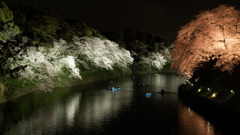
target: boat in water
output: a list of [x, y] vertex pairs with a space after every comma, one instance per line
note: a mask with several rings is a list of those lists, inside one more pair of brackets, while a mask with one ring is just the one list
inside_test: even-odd
[[152, 95], [152, 93], [151, 92], [147, 92], [146, 95], [146, 97], [151, 97]]
[[119, 90], [120, 90], [120, 87], [108, 87], [105, 89], [110, 90], [114, 90], [112, 91]]
[[163, 88], [160, 92], [163, 96], [166, 92]]

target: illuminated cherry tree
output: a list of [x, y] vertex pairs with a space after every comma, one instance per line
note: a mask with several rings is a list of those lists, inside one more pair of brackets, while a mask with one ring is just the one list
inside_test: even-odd
[[173, 62], [171, 66], [173, 68], [178, 68], [179, 72], [183, 73], [188, 76], [192, 73], [194, 68], [198, 66], [200, 63], [208, 61], [211, 59], [217, 59], [215, 66], [223, 71], [227, 71], [232, 74], [235, 64], [239, 63], [240, 51], [240, 12], [233, 7], [224, 5], [218, 7], [209, 11], [203, 12], [196, 16], [196, 19], [190, 22], [181, 28], [179, 32], [175, 42], [175, 46], [171, 52], [172, 56], [172, 60]]
[[29, 47], [26, 53], [18, 55], [19, 59], [18, 61], [17, 61], [13, 59], [9, 59], [8, 61], [8, 65], [11, 70], [20, 66], [25, 66], [24, 70], [20, 70], [19, 73], [19, 77], [25, 81], [31, 81], [34, 85], [34, 82], [41, 82], [41, 84], [37, 86], [39, 89], [45, 91], [49, 91], [53, 89], [51, 88], [54, 88], [53, 78], [58, 79], [58, 76], [63, 73], [63, 68], [65, 68], [70, 72], [69, 77], [72, 78], [77, 78], [81, 79], [80, 73], [78, 68], [76, 68], [75, 61], [74, 57], [72, 56], [66, 55], [68, 56], [61, 55], [57, 58], [56, 59], [57, 55], [53, 53], [49, 53], [50, 51], [46, 48], [42, 47], [38, 48], [34, 47]]
[[106, 39], [101, 39], [96, 37], [92, 38], [86, 37], [79, 38], [75, 37], [71, 46], [74, 46], [76, 51], [72, 53], [75, 53], [76, 57], [81, 58], [82, 58], [80, 63], [84, 63], [82, 62], [88, 63], [88, 67], [100, 68], [110, 70], [108, 69], [112, 69], [115, 67], [127, 67], [127, 66], [132, 64], [133, 60], [131, 56], [129, 51], [125, 50], [124, 48], [120, 48], [118, 44], [114, 42], [110, 41]]
[[[55, 29], [50, 31], [46, 30], [47, 27], [42, 28], [38, 27], [43, 24], [35, 19], [30, 25], [30, 29], [34, 29], [37, 34], [33, 34], [33, 38], [29, 38], [23, 34], [26, 33], [31, 34], [24, 28], [22, 28], [23, 32], [21, 32], [19, 27], [14, 24], [14, 17], [13, 13], [4, 2], [0, 2], [0, 88], [4, 85], [10, 88], [13, 83], [22, 86], [37, 85], [40, 90], [49, 91], [54, 87], [56, 81], [60, 81], [62, 83], [67, 80], [76, 79], [81, 79], [80, 70], [90, 70], [94, 69], [107, 70], [111, 70], [115, 68], [125, 68], [133, 63], [133, 59], [130, 54], [130, 52], [121, 47], [116, 43], [106, 39], [94, 37], [90, 34], [83, 34], [93, 37], [74, 37], [72, 41], [67, 42], [64, 40], [56, 38], [57, 37]], [[50, 23], [48, 19], [48, 26], [58, 27], [57, 21], [53, 18], [50, 17]], [[35, 44], [39, 42], [34, 39], [40, 37], [50, 41], [43, 44]], [[84, 30], [80, 30], [79, 33], [93, 31], [87, 28]], [[2, 87], [0, 90], [0, 95], [3, 90]], [[94, 35], [98, 34], [96, 31]], [[53, 40], [55, 42], [49, 42]], [[16, 80], [19, 83], [15, 83]], [[41, 29], [44, 29], [42, 32]], [[98, 35], [99, 37], [103, 36]]]
[[160, 53], [156, 52], [158, 53], [153, 52], [151, 53], [149, 53], [147, 57], [141, 57], [140, 60], [139, 64], [144, 67], [151, 68], [149, 67], [154, 67], [160, 70], [162, 69], [165, 64], [166, 66], [167, 60], [165, 56], [164, 58], [164, 55]]
[[[73, 42], [68, 43], [64, 40], [60, 40], [53, 42], [52, 47], [28, 47], [25, 52], [20, 52], [16, 58], [9, 58], [5, 67], [11, 70], [15, 69], [19, 67], [24, 67], [24, 69], [18, 72], [19, 78], [25, 81], [34, 83], [39, 82], [38, 89], [45, 91], [50, 91], [54, 86], [54, 80], [62, 82], [60, 78], [64, 75], [64, 77], [72, 78], [81, 79], [80, 70], [81, 70], [80, 65], [86, 63], [85, 67], [99, 68], [109, 70], [111, 70], [115, 67], [126, 67], [132, 63], [134, 59], [130, 56], [130, 52], [120, 47], [115, 43], [111, 41], [105, 39], [95, 38], [82, 37], [73, 39]], [[68, 71], [68, 74], [63, 73]]]

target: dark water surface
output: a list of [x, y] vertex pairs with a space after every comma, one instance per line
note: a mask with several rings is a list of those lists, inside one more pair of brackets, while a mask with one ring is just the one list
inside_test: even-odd
[[[114, 85], [122, 87], [120, 91], [105, 90], [107, 86], [111, 85], [110, 80], [64, 88], [59, 88], [55, 91], [51, 93], [32, 94], [21, 98], [14, 102], [10, 102], [0, 105], [0, 134], [9, 135], [92, 135], [96, 135], [135, 134], [142, 134], [177, 135], [210, 135], [221, 134], [225, 133], [215, 127], [216, 126], [195, 112], [189, 107], [183, 104], [179, 98], [178, 100], [177, 90], [178, 86], [182, 83], [182, 79], [176, 75], [162, 74], [157, 75], [151, 74], [144, 75], [137, 75], [135, 79], [131, 77], [123, 77], [112, 80]], [[145, 96], [146, 91], [151, 91], [153, 96], [149, 97]], [[162, 95], [158, 92], [162, 89], [165, 89], [168, 93]], [[144, 82], [148, 86], [142, 87], [137, 85]]]

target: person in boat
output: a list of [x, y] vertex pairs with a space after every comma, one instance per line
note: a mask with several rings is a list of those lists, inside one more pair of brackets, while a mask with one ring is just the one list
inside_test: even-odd
[[165, 92], [164, 88], [163, 90], [162, 88], [161, 93], [164, 94]]

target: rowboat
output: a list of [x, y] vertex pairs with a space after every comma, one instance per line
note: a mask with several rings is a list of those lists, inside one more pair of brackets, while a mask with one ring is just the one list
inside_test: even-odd
[[120, 90], [120, 88], [112, 88], [112, 90]]
[[146, 97], [150, 97], [152, 94], [153, 93], [148, 93], [150, 92], [146, 93]]
[[110, 90], [114, 90], [112, 91], [119, 90], [120, 90], [120, 87], [108, 87], [105, 89]]

